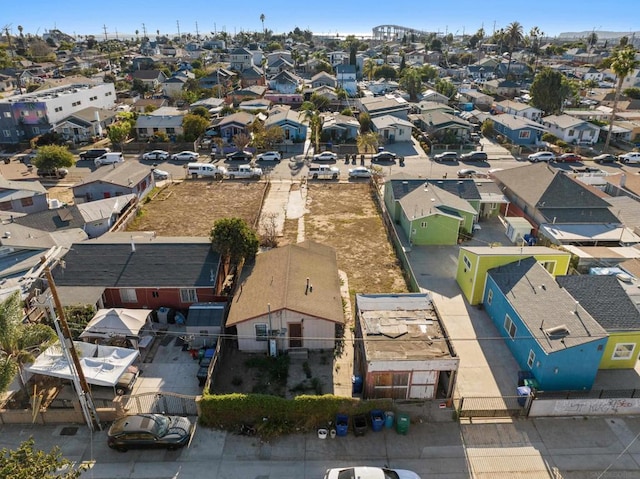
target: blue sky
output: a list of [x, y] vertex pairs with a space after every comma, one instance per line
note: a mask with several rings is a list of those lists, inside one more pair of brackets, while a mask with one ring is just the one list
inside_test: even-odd
[[372, 26], [391, 24], [429, 31], [447, 32], [456, 34], [473, 33], [483, 26], [488, 35], [514, 21], [521, 22], [526, 34], [534, 25], [551, 37], [563, 32], [595, 30], [625, 32], [640, 30], [638, 16], [629, 14], [637, 10], [637, 0], [618, 0], [596, 6], [582, 0], [544, 0], [521, 2], [499, 0], [495, 1], [469, 0], [446, 1], [412, 0], [404, 2], [346, 1], [322, 0], [318, 1], [244, 0], [226, 2], [197, 0], [155, 0], [151, 1], [129, 0], [88, 1], [84, 0], [34, 0], [24, 3], [13, 0], [5, 0], [1, 9], [0, 26], [10, 25], [13, 32], [17, 34], [17, 26], [22, 24], [25, 33], [40, 34], [55, 27], [70, 34], [88, 34], [103, 35], [103, 24], [110, 34], [133, 35], [136, 29], [142, 33], [144, 23], [149, 36], [159, 30], [163, 34], [175, 35], [179, 31], [176, 22], [180, 21], [180, 33], [196, 32], [196, 21], [201, 34], [224, 30], [230, 33], [261, 30], [260, 14], [265, 14], [265, 27], [277, 33], [286, 33], [297, 27], [310, 30], [317, 34], [371, 34]]

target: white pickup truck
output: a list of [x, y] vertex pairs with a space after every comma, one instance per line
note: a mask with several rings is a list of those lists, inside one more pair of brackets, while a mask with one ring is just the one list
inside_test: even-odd
[[241, 179], [246, 178], [257, 179], [261, 178], [263, 174], [263, 170], [258, 167], [253, 167], [249, 165], [240, 165], [240, 166], [228, 168], [227, 175], [228, 179]]

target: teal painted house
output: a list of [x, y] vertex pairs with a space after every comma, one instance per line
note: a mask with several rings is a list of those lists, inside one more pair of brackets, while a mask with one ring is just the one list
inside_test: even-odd
[[607, 343], [607, 333], [597, 321], [563, 288], [556, 281], [535, 258], [529, 257], [516, 262], [489, 270], [484, 295], [484, 307], [521, 369], [532, 373], [540, 390], [590, 390], [593, 384]]
[[477, 220], [480, 203], [480, 194], [473, 180], [446, 179], [438, 180], [410, 179], [412, 180], [392, 179], [385, 186], [385, 204], [392, 219], [404, 232], [412, 245], [450, 245], [457, 244], [458, 236], [462, 231], [471, 232], [474, 224]]

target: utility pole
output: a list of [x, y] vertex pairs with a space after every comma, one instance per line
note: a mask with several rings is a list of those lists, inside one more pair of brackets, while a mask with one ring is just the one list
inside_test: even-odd
[[[143, 39], [146, 39], [147, 37], [146, 25], [144, 23], [142, 24], [143, 30]], [[143, 40], [146, 41], [148, 40]]]
[[[64, 314], [64, 310], [60, 301], [50, 268], [47, 267], [45, 271], [51, 295], [48, 299], [48, 305], [47, 309], [55, 326], [59, 337], [61, 348], [66, 357], [73, 376], [73, 382], [76, 389], [84, 417], [88, 425], [92, 431], [101, 430], [101, 426], [99, 420], [80, 362], [77, 352], [73, 344], [73, 339]], [[50, 302], [52, 298], [55, 305], [55, 311]]]
[[196, 20], [195, 24], [196, 28], [196, 40], [199, 41], [199, 34], [198, 23]]
[[176, 21], [177, 27], [178, 37], [180, 40], [181, 36], [180, 31], [180, 27], [179, 20]]
[[107, 29], [106, 25], [103, 24], [103, 28], [105, 41], [107, 41]]

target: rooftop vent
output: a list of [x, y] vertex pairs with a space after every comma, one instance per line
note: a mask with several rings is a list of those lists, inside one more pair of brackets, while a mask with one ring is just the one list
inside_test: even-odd
[[545, 329], [544, 331], [547, 336], [552, 340], [557, 339], [562, 339], [569, 335], [570, 333], [566, 325], [561, 325], [554, 327]]

